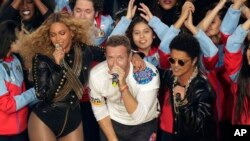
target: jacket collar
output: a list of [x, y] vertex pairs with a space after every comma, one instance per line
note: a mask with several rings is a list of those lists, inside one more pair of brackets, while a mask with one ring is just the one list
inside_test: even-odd
[[3, 60], [4, 61], [9, 63], [10, 62], [14, 60], [14, 59], [13, 55], [8, 56], [10, 57], [4, 57]]

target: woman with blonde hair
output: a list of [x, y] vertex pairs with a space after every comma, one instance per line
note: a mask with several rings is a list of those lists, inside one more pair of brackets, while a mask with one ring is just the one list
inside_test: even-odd
[[99, 61], [104, 60], [104, 50], [101, 48], [88, 46], [87, 44], [91, 44], [92, 26], [90, 22], [74, 18], [66, 13], [53, 13], [35, 32], [20, 38], [19, 51], [25, 62], [26, 67], [32, 70], [32, 75], [35, 86], [36, 95], [40, 100], [34, 107], [31, 113], [28, 124], [28, 130], [30, 141], [57, 141], [55, 140], [64, 141], [83, 141], [83, 131], [81, 117], [81, 112], [79, 103], [79, 99], [81, 99], [84, 89], [88, 79], [89, 70], [91, 62], [94, 59]]

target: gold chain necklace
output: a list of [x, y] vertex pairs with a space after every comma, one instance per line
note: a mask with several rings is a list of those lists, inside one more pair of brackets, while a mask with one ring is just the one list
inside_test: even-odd
[[196, 67], [192, 73], [192, 74], [189, 79], [186, 85], [185, 86], [184, 99], [182, 100], [177, 100], [177, 98], [176, 93], [174, 96], [174, 88], [177, 83], [178, 79], [179, 78], [175, 77], [174, 78], [172, 89], [172, 92], [174, 100], [174, 110], [177, 115], [179, 112], [179, 111], [178, 107], [184, 105], [188, 103], [186, 96], [186, 93], [189, 87], [192, 80], [197, 76], [198, 72], [198, 68]]

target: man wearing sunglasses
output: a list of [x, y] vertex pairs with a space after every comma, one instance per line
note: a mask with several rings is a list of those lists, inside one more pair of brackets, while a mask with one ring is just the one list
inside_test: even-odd
[[169, 56], [168, 61], [170, 65], [171, 69], [164, 71], [162, 77], [161, 88], [163, 91], [163, 105], [160, 118], [160, 126], [162, 134], [160, 135], [161, 140], [176, 141], [214, 141], [216, 137], [216, 123], [215, 125], [212, 109], [212, 104], [215, 99], [215, 95], [212, 90], [210, 85], [203, 74], [199, 71], [198, 64], [200, 53], [200, 46], [198, 42], [192, 35], [186, 34], [180, 34], [174, 38], [170, 44], [170, 52]]
[[170, 64], [175, 64], [177, 62], [179, 66], [184, 66], [185, 64], [186, 63], [192, 59], [185, 60], [183, 59], [172, 58], [174, 57], [169, 57], [168, 60]]

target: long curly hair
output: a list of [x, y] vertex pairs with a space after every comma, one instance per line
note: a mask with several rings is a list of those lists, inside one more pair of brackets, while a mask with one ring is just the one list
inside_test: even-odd
[[70, 30], [73, 34], [72, 43], [79, 43], [92, 44], [94, 35], [93, 31], [93, 24], [90, 22], [86, 20], [79, 19], [75, 19], [74, 17], [67, 13], [53, 13], [44, 21], [40, 27], [33, 32], [25, 35], [19, 36], [19, 53], [22, 57], [24, 61], [25, 65], [26, 68], [30, 69], [32, 66], [32, 58], [33, 58], [35, 54], [39, 53], [40, 54], [46, 55], [52, 58], [52, 54], [53, 54], [55, 48], [52, 43], [50, 39], [49, 31], [52, 24], [56, 22], [59, 22], [65, 24]]

